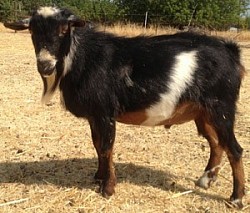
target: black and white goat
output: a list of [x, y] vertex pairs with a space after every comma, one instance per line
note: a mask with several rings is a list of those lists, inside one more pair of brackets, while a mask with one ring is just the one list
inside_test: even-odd
[[112, 153], [116, 128], [116, 121], [123, 123], [150, 126], [162, 125], [169, 127], [174, 124], [180, 124], [191, 120], [195, 121], [199, 133], [208, 140], [211, 150], [210, 157], [204, 173], [197, 182], [198, 186], [207, 189], [216, 178], [219, 170], [223, 152], [225, 151], [231, 164], [233, 177], [233, 192], [231, 196], [231, 202], [238, 207], [242, 207], [242, 198], [244, 194], [244, 175], [242, 159], [242, 149], [235, 138], [234, 129], [236, 105], [244, 70], [240, 60], [240, 50], [235, 43], [218, 38], [190, 33], [180, 33], [173, 35], [164, 35], [152, 37], [141, 36], [132, 38], [120, 37], [107, 33], [100, 32], [85, 25], [85, 22], [75, 17], [69, 10], [52, 7], [41, 7], [32, 16], [29, 27], [31, 33], [37, 59], [37, 66], [44, 83], [43, 101], [48, 101], [59, 86], [65, 107], [75, 116], [86, 118], [90, 125], [93, 143], [98, 155], [99, 166], [94, 178], [101, 182], [101, 191], [104, 196], [113, 195], [116, 182], [116, 178], [112, 158]]

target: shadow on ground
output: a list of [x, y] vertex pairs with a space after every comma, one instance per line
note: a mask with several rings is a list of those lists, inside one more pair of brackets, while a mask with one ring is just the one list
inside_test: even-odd
[[[50, 184], [57, 185], [61, 187], [70, 187], [94, 189], [94, 184], [93, 177], [97, 168], [97, 159], [93, 158], [86, 158], [84, 159], [55, 160], [28, 162], [10, 162], [0, 163], [0, 183], [21, 183], [29, 185], [32, 184]], [[182, 192], [189, 190], [193, 190], [193, 193], [203, 197], [219, 200], [224, 200], [223, 196], [212, 195], [207, 192], [193, 188], [189, 189], [182, 186], [174, 181], [178, 178], [167, 171], [166, 172], [143, 166], [139, 166], [131, 163], [116, 163], [116, 171], [118, 179], [118, 184], [122, 182], [129, 182], [136, 185], [143, 185], [155, 187], [165, 191], [171, 190], [175, 192], [175, 193]]]

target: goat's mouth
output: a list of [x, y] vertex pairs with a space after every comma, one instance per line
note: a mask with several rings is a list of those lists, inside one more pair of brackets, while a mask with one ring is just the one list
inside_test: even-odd
[[56, 69], [52, 69], [46, 72], [40, 73], [42, 77], [43, 76], [45, 78], [51, 78], [51, 76], [53, 76], [56, 71], [54, 70]]
[[56, 73], [56, 71], [57, 70], [53, 69], [51, 71], [44, 73], [40, 73], [41, 76], [45, 78], [52, 78], [52, 75], [53, 77]]
[[44, 87], [43, 90], [42, 99], [42, 103], [46, 104], [50, 104], [49, 103], [53, 96], [58, 86], [59, 82], [59, 79], [56, 70], [54, 70], [50, 73], [42, 74], [40, 72], [40, 74], [42, 78]]
[[56, 60], [55, 62], [51, 63], [53, 62], [43, 62], [37, 63], [38, 73], [39, 71], [40, 75], [46, 78], [47, 78], [54, 74], [55, 71], [56, 73]]
[[38, 71], [41, 75], [42, 76], [46, 78], [50, 76], [55, 72], [56, 68], [57, 60], [53, 53], [52, 55], [46, 48], [45, 50], [44, 48], [37, 54], [36, 59], [37, 57], [37, 67]]

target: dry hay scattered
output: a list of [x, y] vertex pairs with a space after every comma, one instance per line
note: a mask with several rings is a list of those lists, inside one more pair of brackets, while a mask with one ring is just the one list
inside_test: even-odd
[[[118, 179], [115, 195], [109, 199], [105, 199], [95, 192], [99, 189], [93, 182], [92, 178], [97, 167], [97, 157], [90, 138], [89, 126], [85, 120], [78, 119], [63, 110], [57, 94], [50, 106], [42, 106], [40, 102], [42, 87], [42, 83], [39, 75], [36, 70], [35, 57], [30, 37], [27, 31], [18, 33], [4, 29], [0, 24], [0, 158], [0, 212], [69, 212], [191, 212], [235, 212], [226, 206], [224, 200], [230, 197], [232, 185], [231, 171], [227, 160], [224, 159], [219, 178], [210, 189], [206, 191], [195, 187], [194, 182], [203, 172], [209, 156], [209, 148], [207, 143], [204, 139], [197, 136], [195, 127], [192, 122], [178, 126], [174, 126], [167, 131], [163, 127], [147, 128], [118, 124], [114, 156]], [[250, 135], [250, 75], [247, 75], [244, 81], [238, 106], [237, 122], [235, 130], [238, 139], [245, 150], [243, 157], [244, 158], [246, 178], [249, 183], [250, 149], [249, 141]], [[250, 49], [243, 49], [243, 57], [247, 69], [250, 65]], [[244, 212], [250, 212], [249, 195], [244, 199], [245, 207]]]

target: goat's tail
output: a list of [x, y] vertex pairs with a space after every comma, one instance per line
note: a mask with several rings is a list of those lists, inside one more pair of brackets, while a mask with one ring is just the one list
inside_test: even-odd
[[241, 51], [239, 45], [232, 41], [226, 41], [225, 44], [225, 46], [229, 51], [230, 52], [233, 59], [237, 64], [238, 65], [237, 70], [239, 71], [241, 78], [242, 79], [243, 79], [246, 73], [245, 67], [244, 66], [241, 61]]

